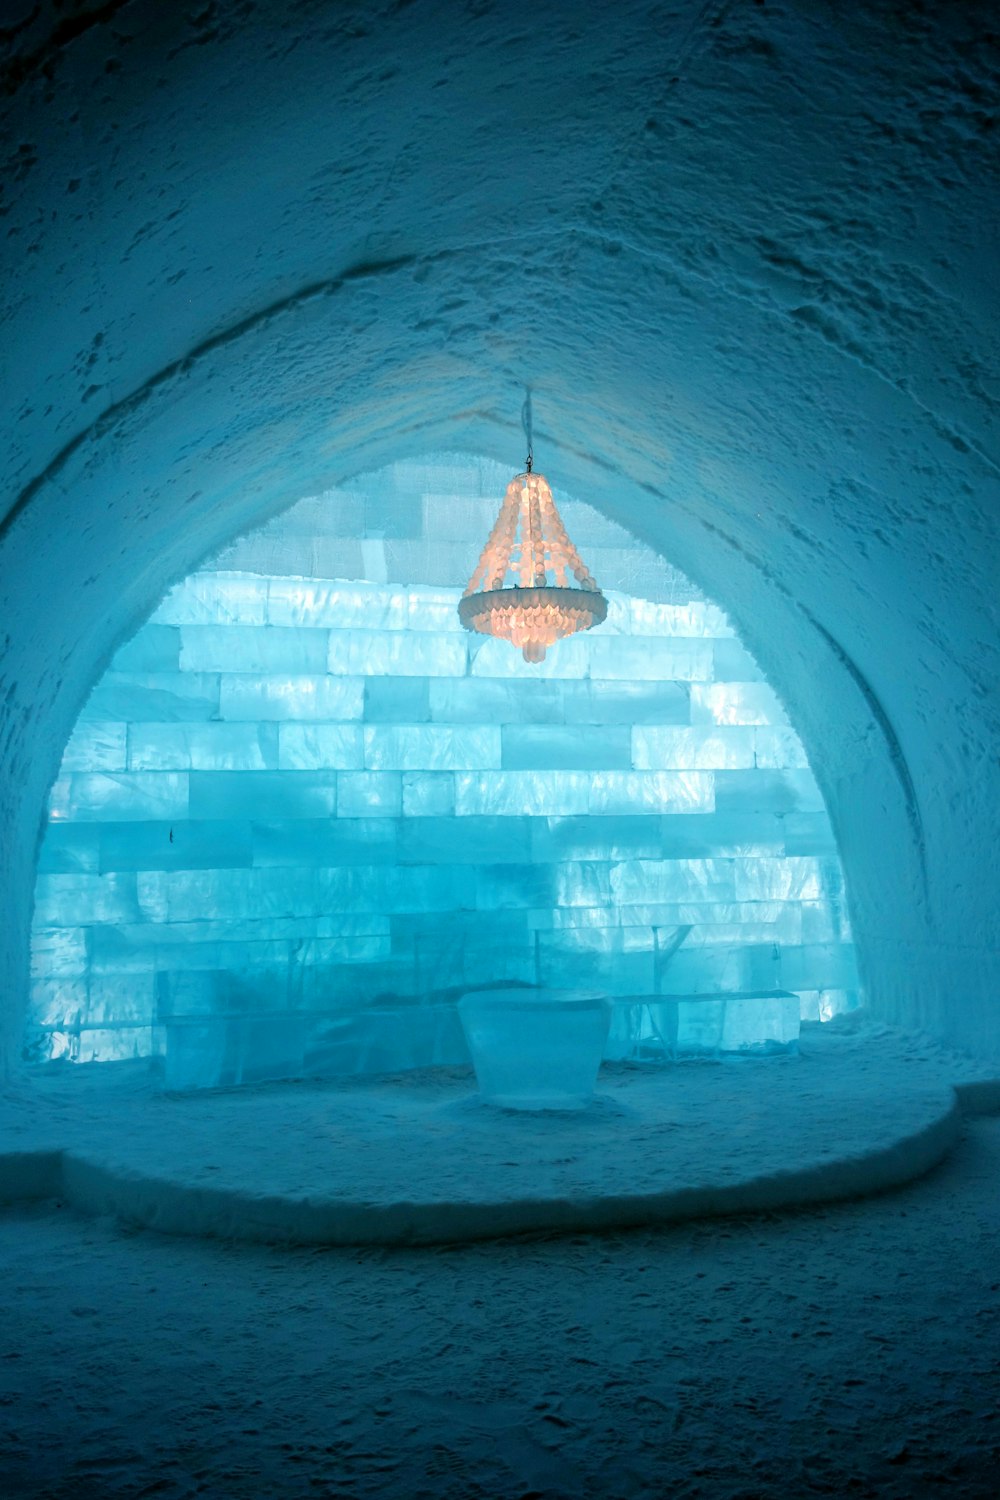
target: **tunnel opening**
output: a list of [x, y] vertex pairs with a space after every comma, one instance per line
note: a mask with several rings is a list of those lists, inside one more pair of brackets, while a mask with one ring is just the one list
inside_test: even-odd
[[510, 475], [495, 461], [445, 453], [404, 461], [302, 501], [214, 554], [169, 593], [96, 682], [62, 758], [40, 851], [32, 941], [32, 992], [23, 1053], [29, 1064], [149, 1058], [171, 1087], [232, 1085], [272, 1077], [373, 1073], [468, 1061], [455, 1005], [469, 989], [584, 985], [615, 999], [607, 1057], [654, 1062], [676, 1053], [678, 1003], [699, 996], [688, 1023], [691, 1051], [765, 1050], [794, 1044], [799, 1020], [824, 1020], [859, 1004], [859, 988], [842, 872], [829, 819], [800, 740], [773, 690], [717, 603], [621, 525], [557, 489], [561, 514], [610, 601], [605, 624], [553, 647], [544, 663], [530, 666], [508, 643], [465, 633], [456, 606]]

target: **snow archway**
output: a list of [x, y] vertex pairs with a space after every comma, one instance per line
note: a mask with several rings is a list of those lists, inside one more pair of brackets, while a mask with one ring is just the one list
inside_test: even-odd
[[452, 447], [509, 458], [523, 383], [530, 383], [563, 480], [715, 592], [791, 712], [821, 784], [849, 879], [865, 992], [876, 1014], [995, 1055], [1000, 1049], [996, 959], [996, 432], [993, 246], [998, 167], [988, 108], [998, 74], [986, 1], [903, 14], [883, 6], [668, 6], [652, 25], [648, 5], [628, 0], [567, 16], [566, 7], [396, 7], [350, 27], [281, 0], [216, 28], [202, 13], [136, 0], [126, 7], [92, 7], [64, 28], [43, 5], [9, 30], [4, 119], [13, 148], [5, 229], [4, 392], [10, 448], [0, 509], [0, 820], [5, 880], [0, 966], [4, 1065], [18, 1057], [26, 1003], [34, 867], [45, 801], [71, 728], [110, 651], [203, 556], [278, 508], [419, 448]]

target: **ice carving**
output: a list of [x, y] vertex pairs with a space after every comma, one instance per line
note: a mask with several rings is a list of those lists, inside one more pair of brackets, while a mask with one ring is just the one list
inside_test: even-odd
[[496, 1106], [518, 1109], [572, 1109], [584, 1107], [591, 1098], [607, 1038], [612, 1006], [607, 996], [555, 989], [497, 989], [469, 993], [462, 998], [458, 1008], [476, 1073], [480, 1095]]

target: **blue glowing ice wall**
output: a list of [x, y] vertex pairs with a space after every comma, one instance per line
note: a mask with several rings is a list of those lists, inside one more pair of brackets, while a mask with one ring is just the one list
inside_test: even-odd
[[621, 997], [782, 988], [800, 993], [803, 1017], [825, 1017], [856, 1003], [857, 982], [839, 864], [827, 816], [797, 735], [722, 612], [661, 559], [589, 507], [557, 496], [570, 533], [610, 598], [606, 624], [554, 648], [541, 666], [529, 666], [510, 645], [465, 634], [455, 609], [510, 475], [493, 463], [448, 458], [396, 466], [344, 491], [305, 500], [186, 579], [116, 656], [82, 713], [53, 789], [37, 884], [29, 1057], [97, 1060], [167, 1052], [169, 1077], [185, 1083], [297, 1070], [352, 1071], [453, 1060], [463, 1055], [453, 1005], [465, 989], [500, 983], [597, 986]]

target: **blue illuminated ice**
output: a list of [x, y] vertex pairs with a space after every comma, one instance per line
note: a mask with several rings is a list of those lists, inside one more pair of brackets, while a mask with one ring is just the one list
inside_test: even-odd
[[474, 1065], [480, 1094], [493, 1105], [518, 1109], [572, 1109], [584, 1107], [591, 1098], [608, 1035], [613, 1005], [605, 995], [558, 989], [497, 989], [468, 993], [459, 1003], [459, 1012]]
[[726, 1054], [746, 1054], [793, 1051], [797, 1048], [800, 1031], [800, 1006], [798, 994], [783, 989], [757, 989], [713, 995], [698, 993], [616, 1000], [605, 1054], [609, 1059], [659, 1061], [688, 1057], [716, 1057]]
[[[32, 956], [37, 1056], [114, 1057], [167, 1052], [169, 1077], [194, 1084], [280, 1075], [283, 1068], [405, 1066], [465, 1058], [455, 997], [483, 987], [517, 984], [613, 995], [620, 1006], [647, 996], [662, 1021], [678, 996], [702, 997], [684, 1024], [709, 1032], [715, 1014], [738, 1036], [728, 998], [744, 992], [802, 991], [809, 1015], [846, 1007], [858, 994], [853, 948], [834, 836], [798, 737], [723, 613], [611, 523], [578, 506], [579, 539], [602, 582], [618, 568], [649, 583], [649, 599], [611, 588], [607, 625], [555, 645], [543, 664], [529, 666], [506, 642], [467, 635], [458, 622], [454, 567], [471, 550], [459, 517], [480, 513], [479, 499], [446, 498], [438, 472], [415, 496], [394, 499], [388, 483], [375, 495], [306, 502], [230, 549], [231, 569], [216, 564], [182, 582], [116, 657], [95, 688], [65, 752], [40, 850]], [[370, 514], [379, 533], [348, 540], [349, 517]], [[441, 543], [421, 529], [430, 513], [448, 516]], [[767, 1035], [770, 1012], [758, 1011], [750, 1029]], [[337, 577], [366, 560], [373, 577]]]

